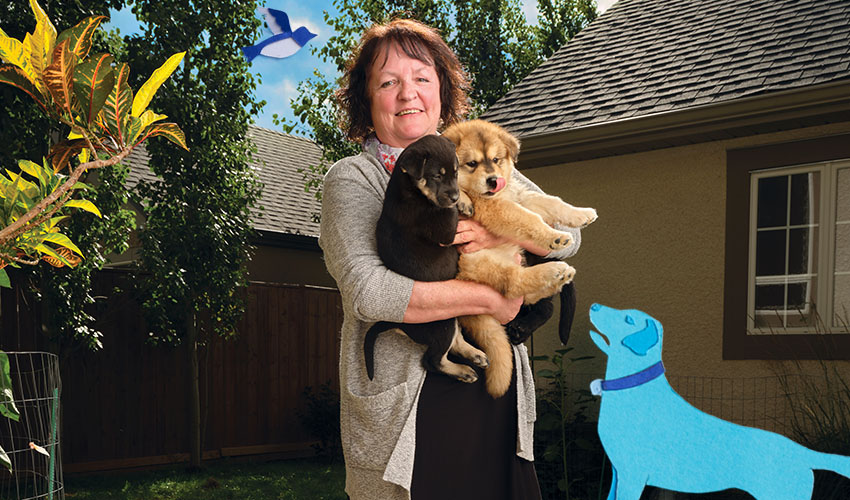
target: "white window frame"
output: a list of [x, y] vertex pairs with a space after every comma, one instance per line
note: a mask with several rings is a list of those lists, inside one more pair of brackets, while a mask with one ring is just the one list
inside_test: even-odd
[[[837, 189], [838, 170], [850, 167], [850, 159], [752, 171], [750, 177], [749, 242], [747, 311], [747, 335], [784, 334], [848, 333], [848, 328], [839, 326], [832, 327], [833, 319], [835, 260]], [[788, 308], [778, 311], [755, 311], [757, 218], [758, 204], [758, 180], [764, 178], [816, 172], [817, 171], [820, 175], [820, 192], [818, 198], [821, 202], [818, 213], [817, 224], [812, 223], [796, 226], [779, 226], [787, 229], [802, 228], [818, 229], [818, 249], [817, 256], [818, 268], [816, 274], [795, 275], [790, 280], [788, 275], [765, 277], [759, 277], [758, 285], [805, 283], [810, 283], [806, 288], [806, 307], [802, 310], [803, 314], [809, 314], [812, 290], [811, 279], [817, 275], [817, 284], [816, 291], [818, 314], [823, 321], [817, 321], [817, 327], [787, 327]], [[755, 327], [756, 315], [773, 315], [782, 314], [785, 327]], [[810, 251], [808, 255], [810, 271], [814, 252]], [[786, 209], [790, 210], [790, 198]], [[810, 238], [810, 246], [815, 241]], [[786, 250], [786, 270], [788, 256]]]

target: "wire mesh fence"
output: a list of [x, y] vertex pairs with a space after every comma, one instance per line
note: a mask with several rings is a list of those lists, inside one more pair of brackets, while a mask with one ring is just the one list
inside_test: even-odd
[[13, 472], [0, 471], [0, 500], [33, 500], [37, 499], [60, 500], [65, 498], [61, 463], [60, 436], [60, 402], [61, 385], [58, 358], [52, 354], [41, 352], [8, 352], [14, 402], [20, 415], [19, 421], [0, 417], [0, 443], [11, 459]]
[[[598, 378], [600, 374], [566, 373], [563, 380], [569, 394], [562, 399], [564, 408], [559, 411], [545, 401], [552, 400], [552, 389], [543, 389], [538, 400], [538, 425], [535, 432], [535, 464], [544, 500], [594, 500], [607, 498], [611, 471], [598, 436], [596, 426], [600, 399], [588, 397], [587, 389], [591, 380]], [[786, 375], [781, 377], [727, 378], [689, 376], [668, 376], [669, 383], [683, 398], [702, 411], [737, 424], [764, 429], [793, 437], [794, 402], [804, 397], [811, 381], [798, 375]], [[692, 499], [733, 500], [752, 498], [742, 492], [732, 491], [709, 495], [688, 495], [648, 487], [641, 500], [688, 500]], [[565, 421], [564, 429], [551, 429], [545, 423], [553, 412]]]

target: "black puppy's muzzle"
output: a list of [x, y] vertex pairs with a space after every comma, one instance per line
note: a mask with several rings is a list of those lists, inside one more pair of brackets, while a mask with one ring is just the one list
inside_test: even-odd
[[448, 208], [454, 206], [458, 202], [459, 198], [459, 190], [455, 189], [453, 190], [447, 190], [439, 193], [438, 198], [438, 204], [443, 208]]

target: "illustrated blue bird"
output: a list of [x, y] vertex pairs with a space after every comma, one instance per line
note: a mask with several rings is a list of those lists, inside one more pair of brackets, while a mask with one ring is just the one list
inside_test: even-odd
[[269, 8], [260, 8], [259, 11], [263, 14], [266, 23], [273, 35], [256, 45], [242, 48], [243, 53], [249, 62], [259, 55], [277, 58], [285, 58], [294, 54], [316, 35], [303, 26], [298, 28], [293, 32], [286, 12]]

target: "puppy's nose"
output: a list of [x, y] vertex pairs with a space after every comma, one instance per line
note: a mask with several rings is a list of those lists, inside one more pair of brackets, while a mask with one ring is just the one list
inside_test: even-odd
[[454, 202], [458, 201], [459, 197], [459, 191], [451, 191], [448, 196], [451, 202], [455, 203]]
[[602, 306], [600, 304], [596, 303], [595, 303], [590, 306], [591, 311], [598, 311], [600, 310]]
[[498, 177], [496, 176], [489, 176], [486, 181], [487, 187], [491, 190], [495, 190], [498, 186]]

